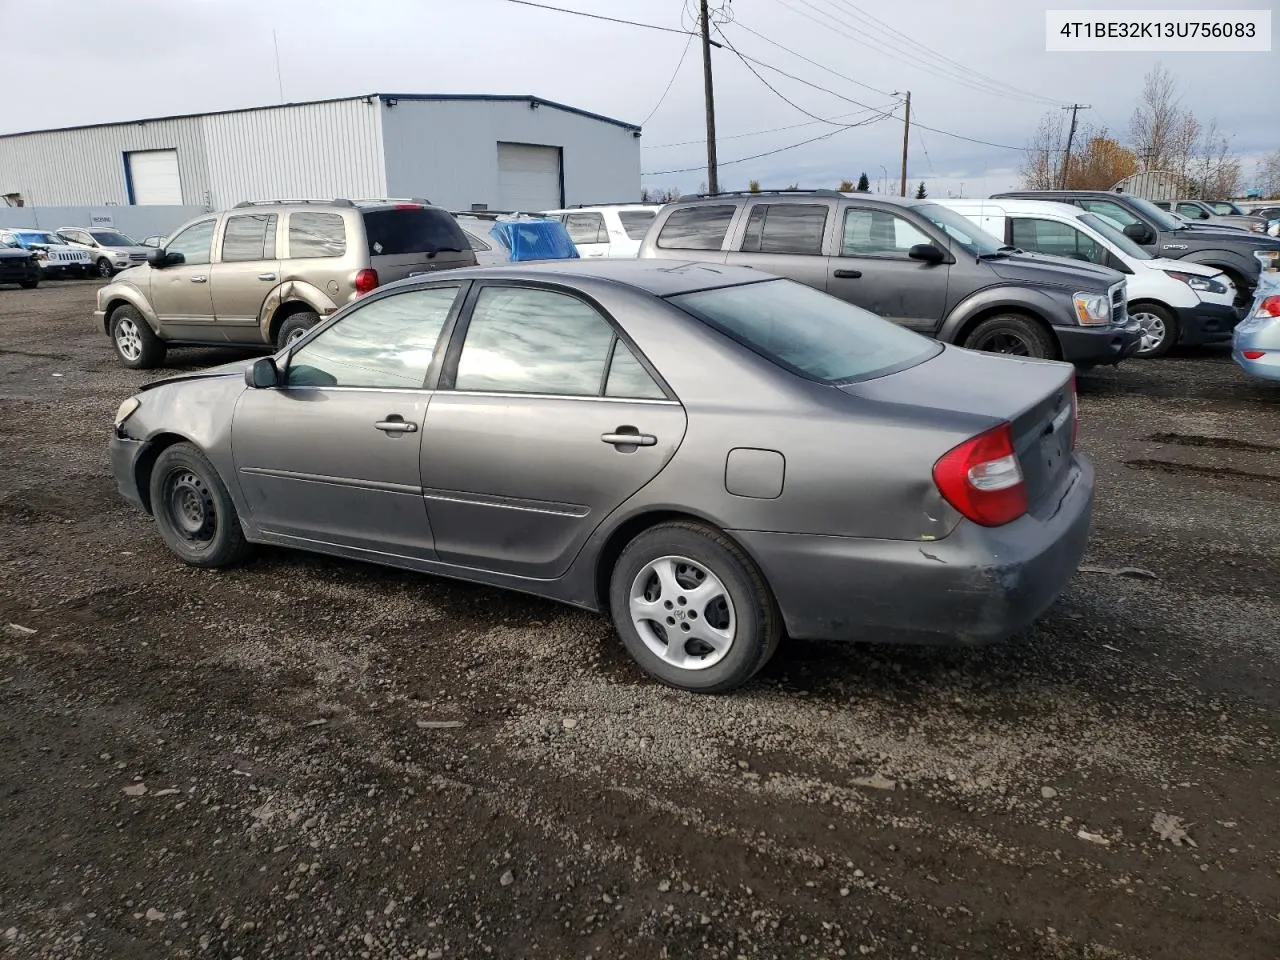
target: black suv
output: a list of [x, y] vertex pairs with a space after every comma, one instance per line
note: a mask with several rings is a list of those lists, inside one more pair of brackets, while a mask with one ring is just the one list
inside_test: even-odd
[[1244, 230], [1193, 226], [1186, 224], [1142, 198], [1128, 194], [1104, 191], [1065, 190], [1061, 191], [1014, 191], [994, 194], [993, 198], [1025, 198], [1070, 203], [1116, 222], [1130, 238], [1156, 257], [1182, 259], [1217, 268], [1228, 274], [1237, 289], [1236, 307], [1241, 316], [1251, 303], [1262, 265], [1254, 252], [1280, 251], [1280, 239]]
[[1082, 367], [1115, 363], [1133, 354], [1140, 346], [1140, 326], [1127, 318], [1125, 276], [1106, 267], [1017, 252], [955, 213], [932, 202], [816, 190], [721, 194], [680, 200], [661, 209], [647, 233], [638, 256], [751, 266], [810, 285], [916, 331], [972, 349], [1073, 362]]

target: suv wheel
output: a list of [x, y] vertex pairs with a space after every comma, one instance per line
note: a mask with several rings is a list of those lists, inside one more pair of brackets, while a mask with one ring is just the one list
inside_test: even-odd
[[312, 328], [320, 322], [320, 318], [318, 314], [312, 311], [302, 311], [292, 315], [283, 322], [277, 334], [277, 348], [282, 349], [303, 336]]
[[1053, 359], [1055, 355], [1054, 344], [1039, 323], [1025, 316], [1014, 314], [1005, 314], [988, 318], [977, 325], [969, 334], [961, 345], [970, 349], [1001, 354], [1041, 359]]
[[1129, 316], [1140, 324], [1142, 331], [1140, 346], [1134, 355], [1137, 358], [1157, 358], [1165, 355], [1177, 343], [1179, 332], [1176, 318], [1168, 311], [1154, 304], [1142, 303], [1131, 308]]
[[117, 354], [126, 367], [133, 369], [150, 369], [162, 363], [166, 354], [166, 345], [156, 335], [142, 316], [133, 306], [119, 306], [111, 315], [111, 335]]
[[99, 259], [96, 263], [96, 270], [97, 276], [104, 279], [109, 278], [113, 275], [113, 269], [109, 260], [105, 257]]

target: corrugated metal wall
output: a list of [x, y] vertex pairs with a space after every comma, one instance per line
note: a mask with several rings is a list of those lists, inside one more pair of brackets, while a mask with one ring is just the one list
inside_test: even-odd
[[129, 203], [125, 176], [124, 153], [138, 150], [177, 149], [184, 205], [204, 205], [209, 187], [204, 132], [200, 118], [172, 119], [0, 137], [0, 193], [20, 193], [27, 206], [125, 204]]

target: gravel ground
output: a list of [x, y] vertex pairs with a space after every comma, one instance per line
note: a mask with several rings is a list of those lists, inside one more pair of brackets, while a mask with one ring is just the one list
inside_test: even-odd
[[[1280, 547], [1280, 388], [1249, 381], [1216, 349], [1082, 377], [1081, 444], [1098, 466], [1099, 499], [1088, 564], [1041, 623], [1020, 639], [977, 652], [793, 643], [741, 693], [701, 698], [658, 687], [637, 673], [604, 619], [527, 597], [276, 549], [229, 573], [188, 570], [163, 548], [149, 521], [116, 497], [105, 453], [111, 414], [144, 377], [121, 368], [91, 320], [93, 283], [0, 290], [0, 957], [788, 957], [1270, 958], [1280, 957]], [[174, 351], [170, 370], [234, 360], [227, 350]]]

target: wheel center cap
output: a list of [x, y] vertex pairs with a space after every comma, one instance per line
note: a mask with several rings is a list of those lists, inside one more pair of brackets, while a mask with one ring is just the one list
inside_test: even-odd
[[673, 615], [677, 621], [682, 621], [686, 619], [686, 613], [684, 609], [678, 608], [673, 611]]

